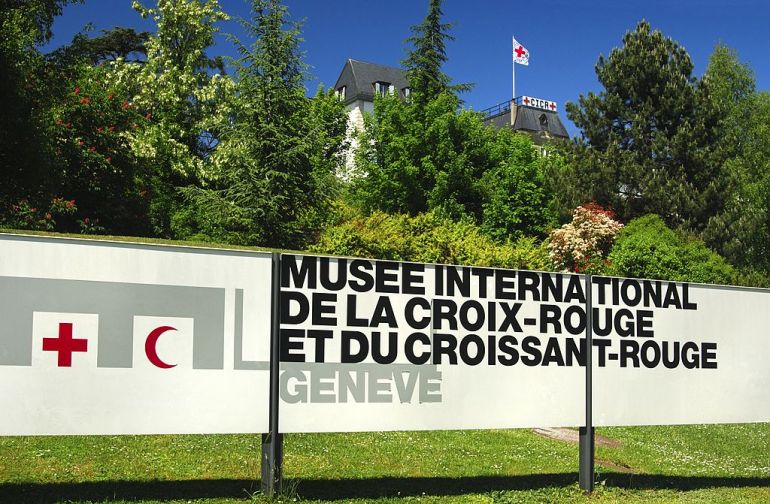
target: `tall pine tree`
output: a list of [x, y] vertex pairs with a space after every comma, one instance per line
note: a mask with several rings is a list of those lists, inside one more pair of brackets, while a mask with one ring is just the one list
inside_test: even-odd
[[622, 47], [613, 49], [607, 58], [600, 56], [595, 72], [604, 90], [597, 94], [580, 95], [578, 103], [567, 103], [567, 115], [583, 132], [571, 153], [568, 165], [573, 169], [562, 178], [565, 188], [574, 192], [578, 204], [592, 199], [612, 207], [626, 220], [645, 213], [658, 213], [671, 226], [682, 226], [699, 231], [722, 206], [723, 179], [719, 162], [714, 160], [713, 146], [718, 135], [718, 122], [706, 88], [692, 75], [693, 63], [684, 48], [643, 21], [635, 29], [624, 36]]
[[327, 100], [327, 106], [313, 106], [305, 94], [304, 82], [306, 67], [301, 58], [299, 24], [288, 21], [288, 9], [278, 0], [252, 0], [253, 20], [244, 22], [245, 29], [254, 40], [250, 47], [237, 42], [240, 57], [236, 62], [237, 94], [232, 105], [230, 119], [222, 128], [222, 141], [213, 157], [218, 172], [212, 189], [186, 191], [201, 210], [203, 231], [210, 237], [238, 243], [301, 248], [311, 231], [309, 223], [317, 221], [319, 212], [329, 203], [332, 193], [328, 189], [329, 173], [335, 167], [330, 163], [316, 161], [333, 157], [343, 136], [340, 132], [329, 134], [327, 126], [343, 131], [345, 118], [342, 106], [333, 96], [321, 93], [315, 100]]
[[443, 72], [442, 67], [447, 60], [446, 43], [455, 38], [449, 33], [452, 23], [442, 23], [443, 13], [441, 9], [442, 0], [429, 0], [428, 12], [422, 23], [411, 28], [413, 35], [406, 40], [412, 47], [403, 63], [410, 83], [413, 102], [420, 108], [424, 107], [429, 101], [444, 92], [469, 90], [470, 86], [465, 84], [451, 86], [449, 77]]

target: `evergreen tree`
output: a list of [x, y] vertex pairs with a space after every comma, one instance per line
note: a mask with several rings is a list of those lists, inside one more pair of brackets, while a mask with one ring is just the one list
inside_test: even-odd
[[[327, 188], [333, 163], [317, 161], [334, 157], [344, 124], [344, 115], [341, 103], [329, 104], [330, 95], [321, 95], [316, 99], [327, 101], [314, 107], [305, 95], [304, 80], [306, 69], [299, 50], [300, 30], [298, 23], [289, 22], [287, 8], [277, 0], [252, 0], [253, 21], [244, 21], [244, 27], [255, 40], [250, 47], [238, 44], [240, 59], [236, 61], [237, 95], [233, 103], [230, 121], [222, 128], [222, 142], [213, 157], [218, 170], [215, 190], [188, 190], [187, 194], [198, 208], [200, 231], [207, 236], [239, 243], [289, 247], [300, 247], [314, 230], [309, 224], [318, 220], [318, 214], [334, 194]], [[338, 132], [329, 135], [322, 133], [331, 121]]]
[[443, 64], [447, 61], [446, 42], [454, 39], [449, 32], [453, 24], [448, 23], [442, 23], [441, 19], [443, 14], [441, 8], [442, 0], [429, 0], [428, 12], [422, 23], [411, 28], [413, 35], [406, 40], [413, 46], [403, 64], [407, 71], [414, 103], [421, 108], [425, 106], [428, 101], [442, 93], [454, 90], [467, 90], [471, 87], [467, 85], [460, 85], [450, 86], [450, 79], [442, 70]]
[[756, 91], [754, 74], [748, 66], [740, 62], [736, 52], [719, 44], [712, 54], [703, 79], [711, 91], [712, 102], [719, 115], [721, 136], [716, 146], [720, 151], [730, 184], [725, 209], [710, 220], [704, 234], [707, 243], [739, 267], [770, 273], [770, 161], [770, 93]]
[[136, 32], [133, 28], [116, 27], [108, 30], [102, 30], [101, 36], [89, 37], [85, 31], [75, 35], [71, 43], [55, 50], [46, 57], [54, 64], [57, 71], [61, 72], [80, 63], [86, 62], [92, 65], [98, 65], [110, 61], [121, 59], [125, 61], [139, 62], [148, 55], [146, 45], [150, 36], [150, 32]]
[[571, 171], [560, 180], [573, 186], [569, 190], [576, 196], [612, 207], [624, 221], [646, 213], [658, 213], [670, 226], [681, 226], [700, 231], [711, 216], [722, 208], [725, 181], [720, 163], [712, 147], [719, 136], [718, 120], [706, 88], [692, 75], [693, 63], [684, 48], [643, 21], [635, 29], [624, 36], [623, 47], [613, 49], [607, 58], [600, 56], [596, 68], [597, 78], [605, 89], [598, 94], [581, 95], [577, 104], [567, 103], [567, 115], [581, 130], [581, 137], [568, 157]]

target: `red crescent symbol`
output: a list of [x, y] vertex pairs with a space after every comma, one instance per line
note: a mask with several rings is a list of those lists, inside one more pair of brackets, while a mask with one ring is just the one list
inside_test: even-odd
[[156, 347], [159, 337], [167, 331], [172, 330], [176, 331], [175, 328], [168, 326], [162, 326], [151, 331], [146, 340], [145, 345], [145, 352], [150, 362], [157, 367], [164, 369], [174, 368], [177, 364], [167, 364], [158, 357]]

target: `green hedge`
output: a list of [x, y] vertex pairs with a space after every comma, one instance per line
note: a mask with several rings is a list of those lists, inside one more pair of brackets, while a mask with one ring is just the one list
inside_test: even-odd
[[554, 270], [548, 255], [547, 248], [535, 238], [523, 238], [513, 243], [499, 245], [482, 233], [478, 226], [468, 221], [454, 222], [432, 213], [420, 214], [414, 217], [401, 214], [388, 214], [381, 212], [375, 212], [367, 217], [355, 217], [328, 229], [321, 236], [319, 242], [310, 248], [311, 252], [346, 256], [434, 263], [456, 264], [540, 270]]
[[719, 255], [707, 247], [701, 240], [678, 233], [668, 228], [659, 216], [651, 214], [630, 221], [619, 234], [609, 255], [610, 265], [608, 274], [619, 276], [715, 284], [732, 284], [739, 283], [740, 277], [738, 271]]

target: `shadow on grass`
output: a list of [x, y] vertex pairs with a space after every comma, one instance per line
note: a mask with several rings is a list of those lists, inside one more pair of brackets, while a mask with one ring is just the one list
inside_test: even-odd
[[[335, 480], [319, 479], [288, 480], [285, 485], [303, 499], [339, 500], [346, 499], [429, 495], [434, 496], [455, 496], [496, 491], [521, 491], [570, 486], [577, 483], [577, 476], [574, 472], [512, 476], [484, 476], [449, 478], [441, 477], [391, 477]], [[114, 481], [71, 483], [0, 483], [0, 503], [14, 503], [18, 502], [48, 504], [71, 501], [134, 501], [153, 500], [158, 501], [226, 498], [247, 500], [249, 495], [259, 491], [259, 481], [234, 480], [132, 481]], [[618, 473], [607, 472], [598, 477], [606, 486], [633, 489], [660, 489], [689, 490], [719, 487], [770, 487], [770, 477], [697, 477]]]

